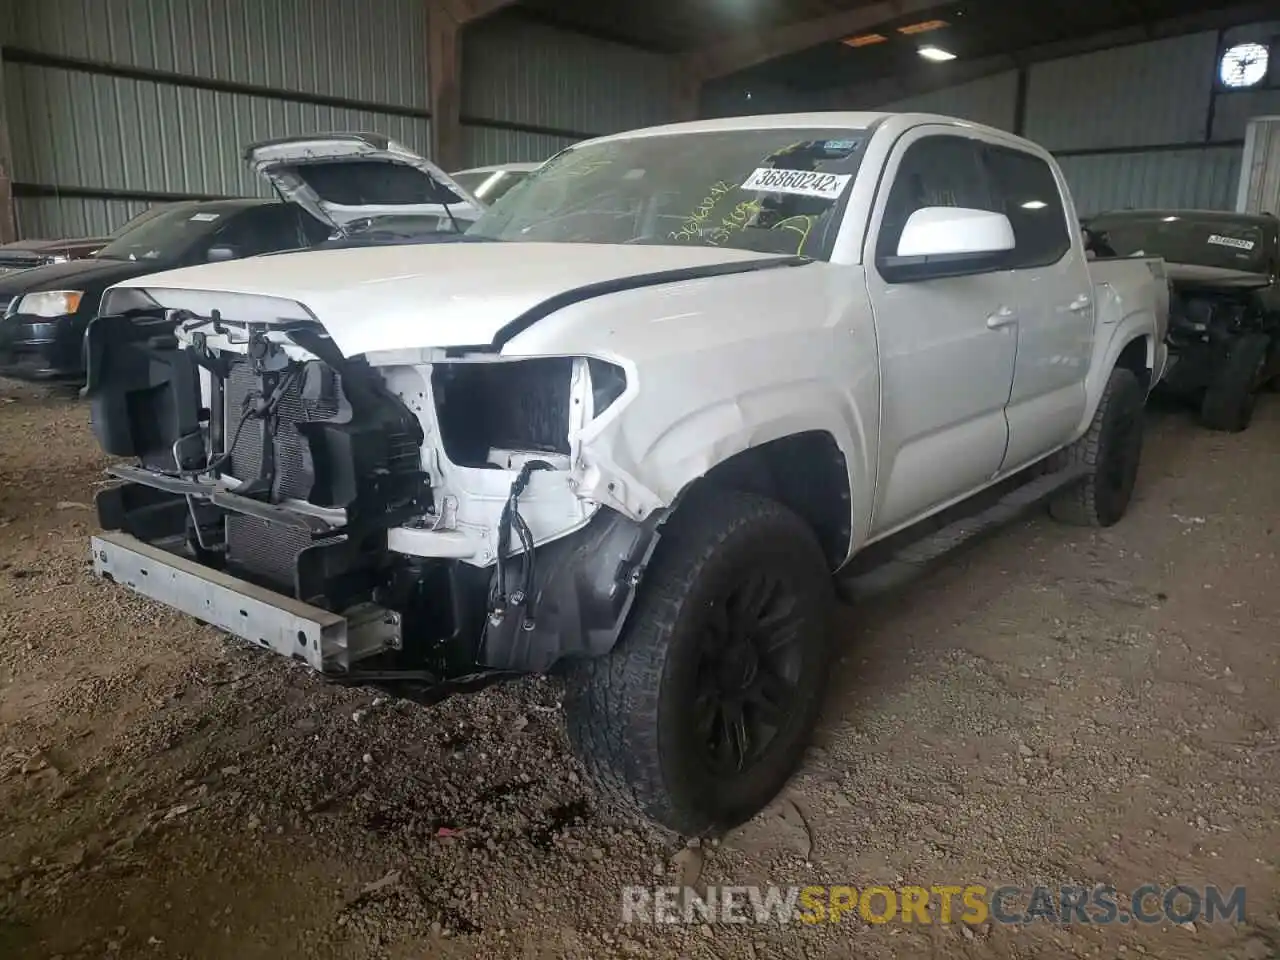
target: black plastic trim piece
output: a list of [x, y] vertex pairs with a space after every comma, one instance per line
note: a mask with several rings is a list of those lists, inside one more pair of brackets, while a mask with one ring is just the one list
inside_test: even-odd
[[472, 352], [500, 352], [506, 344], [541, 320], [562, 309], [586, 300], [650, 286], [747, 273], [774, 268], [802, 266], [815, 262], [808, 258], [799, 256], [780, 256], [653, 272], [589, 284], [562, 292], [532, 307], [498, 330], [490, 344], [482, 346], [452, 348], [449, 352], [453, 355]]
[[[666, 514], [658, 511], [640, 523], [606, 508], [599, 511], [584, 528], [575, 533], [536, 548], [537, 567], [531, 606], [509, 606], [503, 618], [485, 622], [480, 666], [488, 669], [545, 674], [567, 659], [607, 655], [618, 640], [659, 537], [659, 527]], [[507, 583], [497, 586], [510, 597], [517, 588], [519, 563], [511, 564]], [[495, 567], [490, 575], [495, 578], [499, 575]]]

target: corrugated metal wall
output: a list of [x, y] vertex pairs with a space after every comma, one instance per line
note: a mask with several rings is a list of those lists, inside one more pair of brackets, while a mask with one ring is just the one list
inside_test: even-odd
[[463, 147], [467, 166], [482, 166], [512, 162], [541, 162], [582, 138], [574, 136], [561, 136], [544, 133], [466, 124], [463, 128]]
[[105, 235], [152, 205], [143, 201], [127, 201], [92, 198], [40, 197], [20, 197], [15, 199], [16, 214], [25, 237], [81, 237]]
[[28, 237], [109, 232], [142, 208], [152, 195], [243, 195], [269, 192], [245, 170], [240, 151], [253, 140], [325, 130], [376, 130], [423, 151], [429, 147], [425, 3], [419, 0], [43, 0], [15, 5], [8, 45], [18, 52], [4, 64], [20, 235]]
[[[424, 153], [430, 146], [426, 0], [40, 0], [0, 0], [9, 56], [3, 66], [13, 152], [20, 235], [45, 236], [107, 232], [148, 202], [169, 195], [242, 195], [268, 192], [243, 167], [240, 151], [253, 140], [328, 130], [380, 131]], [[671, 65], [667, 58], [501, 14], [468, 28], [463, 34], [464, 150], [470, 164], [541, 160], [583, 137], [667, 120], [673, 97]]]
[[744, 82], [743, 78], [730, 76], [711, 81], [705, 84], [701, 92], [701, 116], [712, 117], [744, 116], [765, 113], [805, 112], [817, 108], [813, 96], [787, 87], [774, 84], [755, 82]]
[[1217, 51], [1217, 33], [1209, 32], [1107, 50], [1033, 65], [1029, 72], [1025, 135], [1054, 151], [1191, 143], [1204, 140]]
[[[1022, 133], [1058, 154], [1082, 214], [1113, 207], [1162, 205], [1229, 209], [1235, 206], [1243, 136], [1250, 117], [1280, 113], [1280, 88], [1222, 91], [1216, 81], [1219, 52], [1233, 43], [1252, 40], [1269, 42], [1280, 36], [1280, 21], [1233, 27], [1219, 36], [1217, 31], [1200, 32], [1031, 64], [1027, 71]], [[929, 111], [959, 116], [1013, 131], [1016, 125], [1018, 73], [1010, 71], [889, 103], [877, 102], [880, 109]], [[1280, 59], [1280, 44], [1271, 55]], [[845, 96], [857, 101], [857, 90]]]
[[571, 33], [509, 15], [499, 15], [470, 27], [463, 37], [462, 104], [469, 164], [476, 165], [514, 160], [541, 161], [568, 144], [588, 136], [665, 122], [669, 119], [674, 90], [671, 60], [664, 56]]
[[9, 124], [15, 150], [15, 180], [130, 192], [225, 195], [270, 194], [269, 188], [246, 168], [241, 157], [243, 145], [271, 137], [322, 130], [377, 130], [420, 150], [429, 147], [429, 122], [423, 119], [214, 91], [23, 64], [7, 64], [5, 85], [11, 93]]
[[1242, 161], [1244, 168], [1236, 198], [1236, 209], [1243, 211], [1280, 213], [1280, 117], [1257, 118], [1251, 122], [1247, 131]]
[[1149, 152], [1092, 154], [1063, 156], [1060, 162], [1080, 214], [1087, 215], [1115, 208], [1170, 207], [1213, 209], [1231, 209], [1234, 205], [1242, 152], [1239, 147], [1226, 146], [1207, 149]]
[[1005, 129], [1011, 129], [1014, 123], [1018, 79], [1016, 71], [1008, 71], [950, 88], [933, 91], [881, 105], [880, 109], [905, 112], [925, 112], [952, 116]]
[[282, 90], [306, 92], [382, 104], [428, 108], [425, 0], [31, 0], [21, 3], [14, 45], [27, 49], [99, 62], [133, 66]]

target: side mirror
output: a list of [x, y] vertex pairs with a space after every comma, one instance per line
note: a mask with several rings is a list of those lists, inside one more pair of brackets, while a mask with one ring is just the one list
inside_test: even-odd
[[1012, 250], [1016, 244], [1010, 220], [1003, 214], [982, 210], [952, 207], [925, 207], [911, 214], [902, 232], [897, 251], [898, 257], [945, 257], [970, 254], [987, 254]]
[[223, 244], [211, 246], [206, 255], [207, 262], [216, 262], [232, 260], [239, 258], [239, 254], [237, 250], [234, 246]]
[[882, 258], [878, 266], [889, 282], [963, 275], [997, 269], [1002, 255], [1015, 248], [1015, 237], [1011, 222], [1004, 214], [983, 210], [955, 207], [924, 207], [910, 214], [900, 237], [896, 255]]

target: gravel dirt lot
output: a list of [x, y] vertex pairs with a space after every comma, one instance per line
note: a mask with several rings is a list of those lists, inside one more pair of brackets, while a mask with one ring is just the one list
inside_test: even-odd
[[[89, 505], [104, 468], [78, 400], [0, 382], [0, 958], [48, 958], [609, 958], [1161, 957], [1260, 959], [1280, 956], [1280, 560], [1280, 397], [1263, 403], [1253, 429], [1238, 437], [1206, 433], [1180, 412], [1153, 412], [1136, 502], [1124, 523], [1103, 533], [1068, 529], [1037, 517], [1002, 531], [901, 593], [843, 613], [842, 648], [817, 740], [782, 803], [722, 843], [695, 848], [599, 806], [566, 749], [555, 682], [522, 682], [425, 709], [323, 684], [293, 664], [259, 653], [90, 577], [85, 540], [95, 525]], [[624, 884], [705, 884], [1111, 884], [1124, 891], [1143, 883], [1248, 886], [1244, 924], [877, 926], [849, 918], [837, 925], [622, 925], [620, 907]]]

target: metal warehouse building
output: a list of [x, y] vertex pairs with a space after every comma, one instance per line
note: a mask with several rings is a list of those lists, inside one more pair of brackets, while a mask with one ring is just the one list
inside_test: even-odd
[[[384, 133], [453, 167], [542, 159], [583, 137], [681, 118], [785, 110], [890, 108], [942, 112], [993, 124], [1031, 137], [1058, 153], [1084, 214], [1111, 207], [1159, 205], [1235, 207], [1249, 119], [1280, 113], [1275, 4], [1237, 6], [1164, 0], [1136, 4], [1022, 3], [981, 0], [959, 4], [798, 0], [738, 3], [539, 0], [5, 0], [0, 12], [4, 62], [0, 95], [0, 239], [103, 234], [155, 201], [259, 194], [267, 188], [245, 169], [240, 150], [254, 140], [327, 130], [370, 130]], [[1226, 53], [1263, 50], [1263, 69], [1228, 76]], [[917, 55], [926, 42], [946, 55], [932, 60]]]

